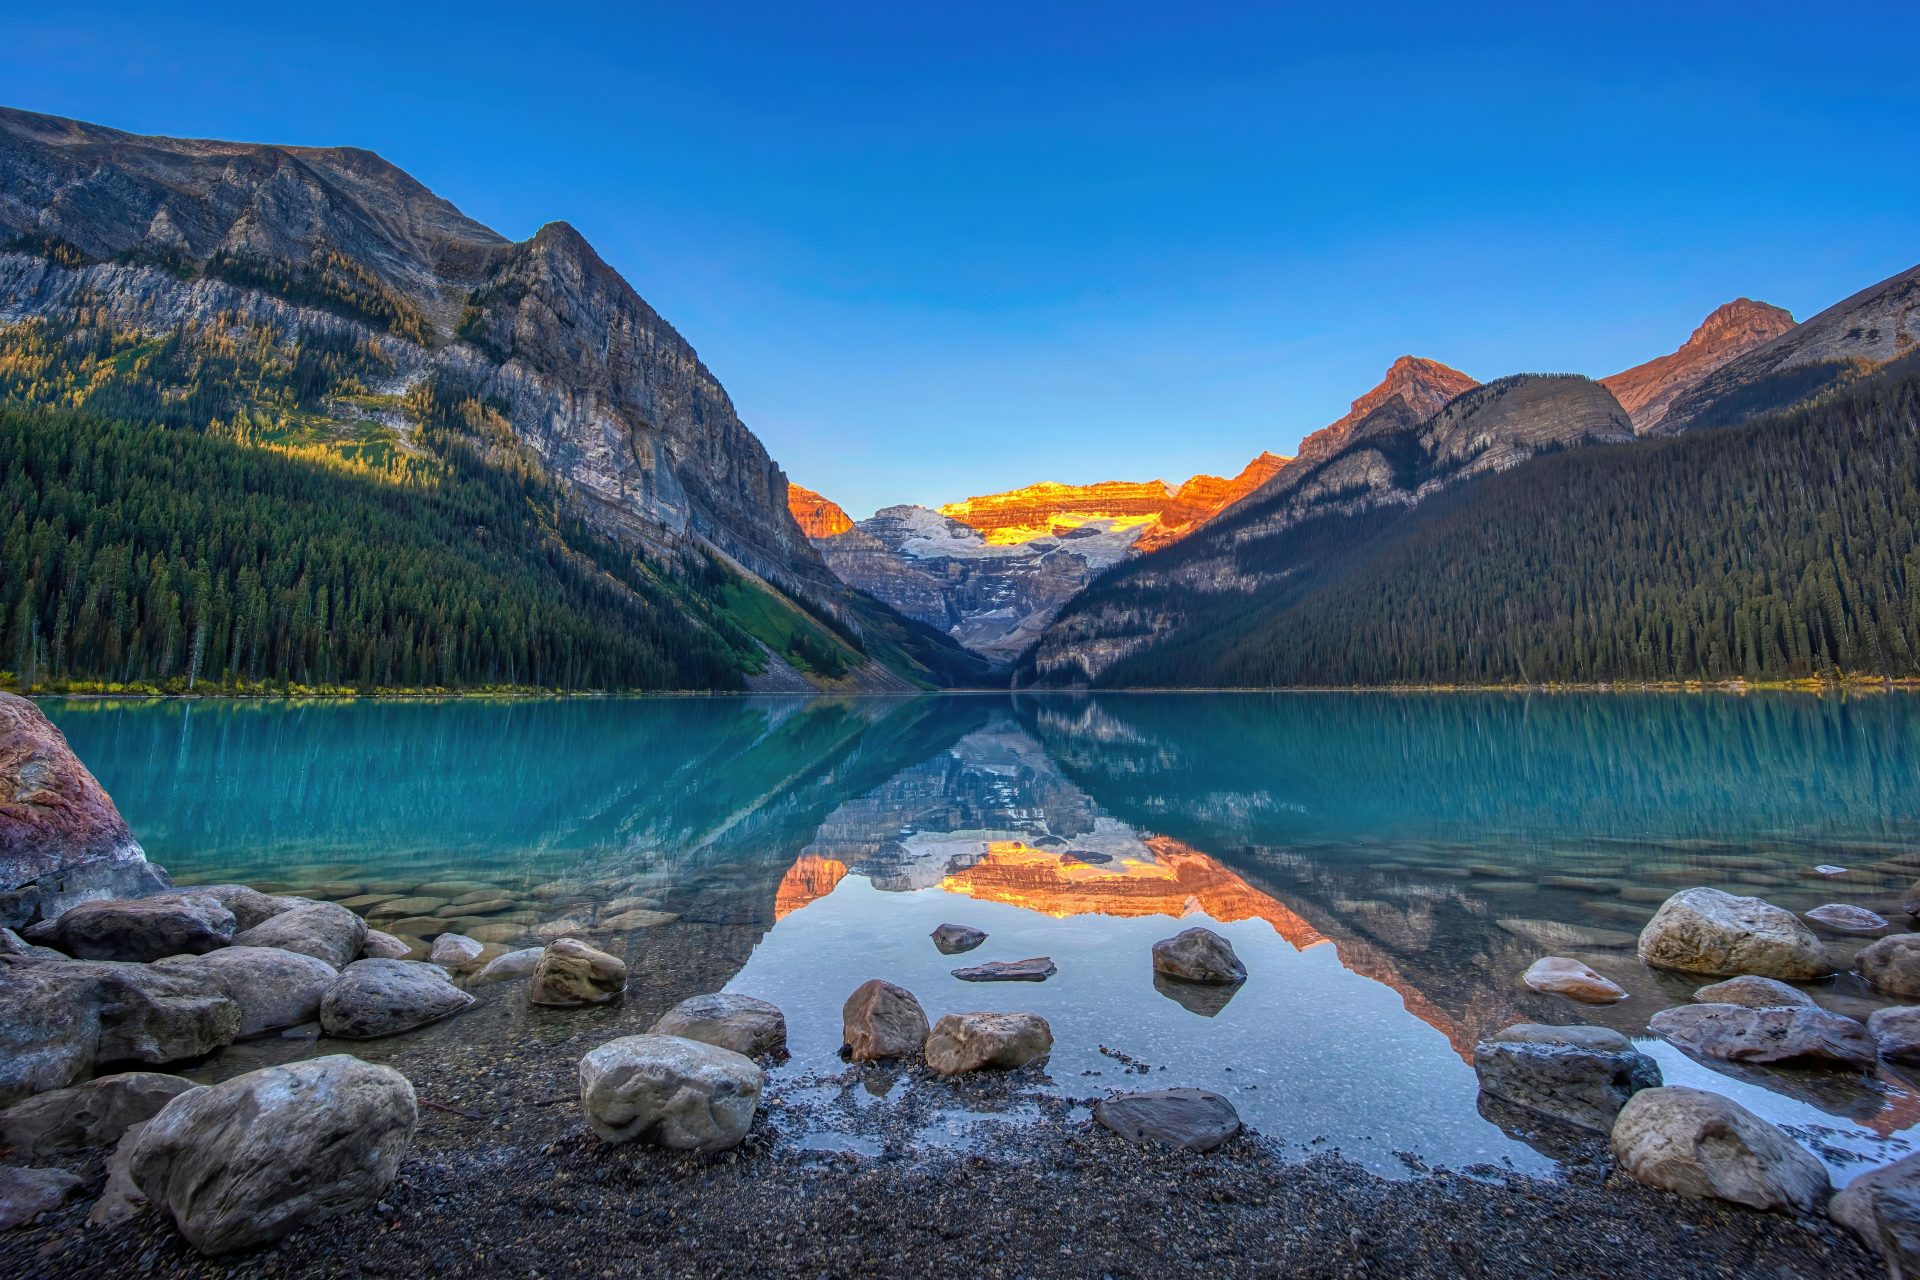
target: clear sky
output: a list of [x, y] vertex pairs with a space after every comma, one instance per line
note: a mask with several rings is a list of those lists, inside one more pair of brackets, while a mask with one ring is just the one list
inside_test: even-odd
[[942, 501], [1027, 483], [1228, 473], [1338, 416], [1400, 353], [1426, 354], [1483, 379], [1527, 369], [1607, 374], [1673, 348], [1715, 304], [1746, 293], [1806, 315], [1920, 260], [1920, 5], [1867, 3], [1840, 10], [1759, 3], [1433, 8], [1103, 3], [532, 5], [256, 4], [29, 5], [8, 16], [0, 52], [0, 101], [136, 131], [376, 149], [483, 222], [519, 239], [554, 218], [570, 221], [691, 340], [788, 474], [863, 516], [881, 504]]

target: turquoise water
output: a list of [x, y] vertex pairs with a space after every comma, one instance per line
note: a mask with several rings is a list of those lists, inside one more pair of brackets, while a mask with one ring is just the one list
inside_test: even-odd
[[[1902, 892], [1920, 873], [1920, 700], [1903, 697], [1229, 695], [1225, 694], [509, 702], [49, 702], [47, 708], [117, 801], [150, 855], [184, 881], [235, 880], [348, 901], [379, 925], [423, 942], [450, 928], [503, 948], [576, 932], [622, 954], [669, 999], [724, 985], [776, 1000], [789, 1015], [795, 1086], [838, 1074], [839, 1003], [863, 979], [883, 976], [914, 989], [931, 1014], [974, 1008], [1031, 1009], [1047, 1016], [1057, 1036], [1046, 1089], [1082, 1102], [1111, 1088], [1194, 1083], [1228, 1092], [1251, 1125], [1300, 1153], [1335, 1148], [1387, 1174], [1426, 1164], [1550, 1169], [1553, 1162], [1479, 1112], [1470, 1061], [1473, 1041], [1516, 1020], [1600, 1022], [1643, 1037], [1646, 1019], [1699, 984], [1639, 965], [1631, 942], [1665, 892], [1710, 883], [1797, 909], [1852, 901], [1904, 922]], [[1864, 1163], [1904, 1153], [1920, 1100], [1893, 1069], [1873, 1079], [1777, 1070], [1716, 1071], [1650, 1041], [1670, 1080], [1717, 1088], [1791, 1127], [1845, 1177]], [[1251, 975], [1222, 1007], [1153, 984], [1151, 942], [1198, 922], [1229, 935]], [[1632, 993], [1601, 1010], [1527, 992], [1516, 976], [1539, 954], [1577, 955]], [[1045, 984], [964, 984], [948, 974], [958, 964], [1045, 954], [1061, 970]], [[987, 929], [990, 941], [963, 959], [940, 956], [925, 935], [947, 919]], [[1881, 1001], [1845, 976], [1810, 988], [1829, 1008], [1860, 1017]], [[829, 1149], [866, 1149], [852, 1105], [844, 1133], [828, 1118], [807, 1141]], [[1864, 941], [1828, 937], [1843, 958]]]

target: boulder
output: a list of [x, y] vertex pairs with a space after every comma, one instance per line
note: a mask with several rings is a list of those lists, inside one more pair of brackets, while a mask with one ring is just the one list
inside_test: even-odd
[[652, 1026], [650, 1034], [674, 1036], [715, 1045], [751, 1058], [786, 1053], [787, 1024], [781, 1009], [766, 1001], [736, 993], [722, 992], [689, 997], [670, 1009]]
[[428, 958], [431, 963], [452, 970], [457, 970], [472, 964], [485, 949], [483, 944], [457, 933], [443, 933], [434, 940]]
[[383, 959], [358, 960], [342, 970], [321, 1001], [318, 1020], [327, 1035], [358, 1039], [373, 1038], [412, 1030], [455, 1014], [474, 1003], [474, 997], [454, 986], [440, 967], [423, 962]]
[[404, 940], [392, 934], [369, 928], [358, 958], [405, 959], [412, 955], [414, 948]]
[[1130, 1143], [1155, 1144], [1198, 1152], [1213, 1151], [1241, 1131], [1242, 1124], [1232, 1104], [1221, 1095], [1200, 1089], [1178, 1088], [1112, 1096], [1096, 1103], [1092, 1111], [1096, 1121]]
[[306, 899], [269, 895], [240, 884], [198, 885], [182, 891], [185, 895], [210, 897], [235, 916], [236, 932], [251, 929], [273, 917], [307, 903]]
[[544, 951], [543, 947], [530, 947], [509, 952], [495, 957], [467, 981], [470, 988], [530, 976], [534, 972]]
[[1883, 1258], [1891, 1280], [1920, 1280], [1920, 1155], [1910, 1155], [1894, 1163], [1861, 1175], [1832, 1197], [1827, 1209], [1832, 1220], [1852, 1230]]
[[553, 1007], [576, 1007], [607, 1002], [624, 992], [627, 974], [625, 964], [617, 958], [574, 938], [562, 938], [548, 944], [535, 966], [528, 994], [531, 1004]]
[[236, 1040], [241, 1022], [239, 1006], [207, 974], [170, 971], [160, 966], [126, 963], [72, 961], [44, 967], [56, 981], [67, 983], [71, 997], [77, 1001], [95, 1000], [99, 1013], [99, 1037], [95, 1052], [95, 1062], [138, 1061], [152, 1065], [201, 1057]]
[[1015, 1069], [1048, 1057], [1053, 1041], [1049, 1024], [1042, 1016], [1031, 1013], [1004, 1013], [980, 1011], [945, 1015], [934, 1025], [923, 1047], [928, 1068], [944, 1076], [985, 1069]]
[[337, 978], [339, 972], [325, 961], [313, 956], [272, 947], [236, 946], [199, 956], [172, 958], [158, 962], [155, 967], [166, 971], [201, 976], [232, 999], [239, 1009], [238, 1039], [315, 1020], [322, 998]]
[[1847, 904], [1826, 904], [1804, 912], [1806, 919], [1834, 932], [1853, 935], [1870, 935], [1883, 932], [1890, 927], [1887, 919], [1870, 910]]
[[1627, 998], [1627, 992], [1580, 961], [1562, 957], [1543, 957], [1532, 964], [1523, 974], [1522, 981], [1531, 989], [1589, 1004], [1611, 1004]]
[[762, 1070], [745, 1056], [718, 1046], [671, 1035], [643, 1035], [619, 1038], [590, 1051], [580, 1062], [581, 1102], [590, 1127], [605, 1141], [617, 1143], [638, 1139], [673, 1149], [713, 1152], [739, 1145], [751, 1126], [763, 1084]]
[[1011, 981], [1041, 982], [1058, 971], [1049, 957], [1034, 957], [1016, 961], [991, 961], [978, 965], [951, 970], [952, 977], [969, 982]]
[[1643, 1089], [1626, 1102], [1613, 1126], [1609, 1145], [1620, 1169], [1640, 1182], [1692, 1198], [1724, 1200], [1754, 1209], [1810, 1213], [1822, 1203], [1830, 1183], [1824, 1166], [1783, 1131], [1725, 1097], [1698, 1089], [1673, 1086]]
[[1739, 1005], [1706, 1003], [1680, 1006], [1658, 1012], [1649, 1020], [1649, 1029], [1694, 1054], [1727, 1061], [1760, 1064], [1833, 1065], [1871, 1069], [1877, 1056], [1874, 1040], [1860, 1023], [1814, 1006], [1754, 1008]]
[[368, 928], [364, 920], [352, 911], [333, 903], [304, 902], [234, 936], [231, 941], [235, 946], [274, 947], [318, 958], [337, 969], [345, 968], [359, 956], [367, 938]]
[[79, 1191], [84, 1182], [79, 1176], [59, 1169], [9, 1167], [0, 1167], [0, 1230], [7, 1230], [27, 1224], [44, 1212], [58, 1207]]
[[929, 1032], [929, 1024], [923, 1009], [912, 993], [903, 988], [880, 979], [872, 979], [858, 987], [843, 1005], [843, 1032], [846, 1045], [853, 1061], [869, 1061], [916, 1056], [921, 1053]]
[[142, 1121], [128, 1127], [106, 1161], [106, 1181], [100, 1196], [90, 1208], [87, 1220], [89, 1227], [111, 1226], [130, 1220], [144, 1210], [148, 1202], [132, 1179], [130, 1166], [132, 1152], [148, 1122]]
[[1837, 967], [1819, 939], [1793, 914], [1757, 898], [1732, 895], [1716, 889], [1700, 887], [1683, 890], [1669, 897], [1639, 936], [1638, 953], [1643, 962], [1663, 968], [1722, 976], [1754, 975], [1801, 982], [1835, 972]]
[[130, 1176], [141, 1193], [170, 1216], [181, 1233], [200, 1253], [215, 1254], [265, 1245], [308, 1223], [373, 1205], [390, 1184], [411, 1142], [418, 1114], [413, 1088], [400, 1073], [341, 1054], [254, 1071], [179, 1096], [149, 1122], [130, 1151]]
[[1895, 935], [1880, 939], [1864, 947], [1854, 958], [1854, 969], [1871, 984], [1894, 995], [1905, 996], [1920, 996], [1920, 932]]
[[1174, 937], [1156, 942], [1152, 948], [1152, 964], [1155, 972], [1187, 981], [1221, 984], [1238, 983], [1246, 978], [1246, 970], [1229, 941], [1218, 933], [1202, 927], [1186, 929]]
[[28, 928], [25, 935], [29, 942], [50, 946], [78, 959], [135, 962], [146, 962], [173, 955], [200, 954], [229, 944], [235, 935], [236, 917], [211, 896], [177, 892], [129, 900], [95, 900], [73, 906], [56, 918]]
[[0, 1107], [46, 1090], [57, 1089], [83, 1077], [92, 1067], [100, 1037], [100, 1012], [97, 994], [89, 984], [77, 984], [54, 975], [65, 964], [36, 962], [0, 962], [0, 1084]]
[[1633, 1048], [1631, 1041], [1619, 1032], [1600, 1027], [1517, 1024], [1476, 1045], [1474, 1067], [1482, 1090], [1511, 1104], [1581, 1128], [1607, 1133], [1624, 1103], [1637, 1092], [1660, 1085], [1659, 1065]]
[[1920, 1007], [1898, 1006], [1875, 1010], [1869, 1017], [1866, 1026], [1876, 1044], [1879, 1055], [1889, 1061], [1904, 1065], [1920, 1065]]
[[1750, 1008], [1763, 1008], [1793, 1006], [1815, 1006], [1815, 999], [1798, 989], [1774, 979], [1748, 975], [1734, 978], [1700, 987], [1691, 996], [1695, 1002], [1741, 1005]]
[[97, 898], [130, 898], [166, 889], [166, 875], [150, 863], [106, 792], [73, 753], [63, 735], [30, 700], [0, 692], [0, 926], [17, 929], [43, 919], [55, 918], [78, 903]]
[[179, 1076], [147, 1072], [128, 1072], [100, 1077], [71, 1087], [38, 1094], [0, 1111], [0, 1147], [10, 1148], [16, 1157], [29, 1160], [56, 1159], [89, 1149], [115, 1145], [129, 1126], [145, 1121], [181, 1093], [198, 1086]]
[[949, 955], [969, 951], [981, 945], [988, 936], [984, 931], [968, 926], [944, 922], [930, 934], [940, 953]]

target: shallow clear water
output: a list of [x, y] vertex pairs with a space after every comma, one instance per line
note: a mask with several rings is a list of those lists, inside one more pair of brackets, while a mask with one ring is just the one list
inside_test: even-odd
[[[1798, 909], [1850, 901], [1893, 917], [1920, 868], [1920, 701], [1907, 697], [1203, 695], [507, 702], [51, 702], [46, 707], [111, 792], [152, 857], [185, 881], [236, 880], [349, 901], [381, 926], [422, 939], [452, 927], [504, 948], [572, 931], [624, 955], [667, 999], [726, 986], [777, 1001], [789, 1016], [793, 1057], [780, 1076], [796, 1088], [839, 1071], [839, 1005], [859, 981], [882, 976], [914, 989], [929, 1012], [1028, 1008], [1049, 1018], [1057, 1042], [1043, 1089], [1081, 1102], [1115, 1088], [1193, 1084], [1223, 1091], [1261, 1132], [1300, 1152], [1337, 1149], [1386, 1174], [1413, 1164], [1550, 1169], [1552, 1161], [1481, 1115], [1470, 1061], [1474, 1041], [1514, 1021], [1599, 1022], [1644, 1037], [1646, 1018], [1700, 983], [1640, 966], [1631, 942], [1665, 892], [1708, 883]], [[1920, 1099], [1892, 1068], [1871, 1079], [1805, 1071], [1712, 1069], [1650, 1039], [1669, 1081], [1715, 1087], [1793, 1129], [1844, 1177], [1907, 1150]], [[1150, 944], [1196, 922], [1230, 936], [1251, 975], [1222, 1007], [1152, 980]], [[1594, 1009], [1527, 992], [1516, 976], [1539, 954], [1574, 954], [1630, 990], [1622, 1005]], [[1050, 955], [1060, 972], [1043, 984], [966, 984], [949, 975], [961, 963]], [[1858, 1017], [1884, 1001], [1847, 976], [1810, 987], [1827, 1006]], [[947, 920], [985, 928], [989, 942], [963, 957], [940, 956], [926, 935]], [[801, 1140], [817, 1150], [870, 1151], [872, 1137], [826, 1123]], [[934, 1141], [981, 1142], [958, 1112], [937, 1117]], [[1866, 940], [1827, 937], [1843, 959]]]

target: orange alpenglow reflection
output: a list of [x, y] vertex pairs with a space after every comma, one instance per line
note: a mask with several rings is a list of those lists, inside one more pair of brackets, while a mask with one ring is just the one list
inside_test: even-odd
[[774, 914], [777, 921], [829, 894], [849, 872], [848, 864], [838, 860], [817, 855], [803, 855], [783, 875], [775, 894]]
[[816, 492], [789, 482], [788, 491], [788, 503], [790, 512], [808, 538], [836, 537], [853, 529], [853, 521], [840, 506]]

